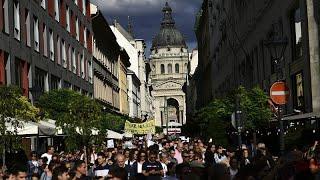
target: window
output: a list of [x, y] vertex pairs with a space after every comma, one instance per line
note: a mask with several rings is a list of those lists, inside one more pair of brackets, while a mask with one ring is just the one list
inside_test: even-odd
[[179, 73], [179, 64], [175, 64], [175, 73]]
[[19, 2], [15, 1], [14, 2], [14, 35], [15, 39], [20, 40], [20, 7]]
[[66, 47], [65, 42], [66, 41], [62, 40], [62, 64], [65, 69], [67, 67], [66, 52]]
[[69, 70], [72, 71], [72, 64], [71, 66], [72, 56], [71, 47], [69, 44], [68, 51], [68, 62], [67, 60], [68, 64]]
[[297, 8], [294, 12], [293, 16], [294, 24], [294, 47], [295, 59], [299, 58], [303, 56], [302, 42], [302, 38], [301, 17], [301, 12], [300, 8]]
[[55, 20], [59, 22], [60, 18], [59, 13], [60, 8], [59, 10], [59, 1], [61, 0], [54, 0], [55, 2], [54, 1], [55, 15]]
[[72, 72], [75, 73], [76, 73], [76, 55], [75, 50], [76, 49], [72, 48]]
[[57, 36], [57, 40], [56, 44], [57, 50], [57, 63], [60, 64], [61, 64], [61, 45], [60, 47], [61, 43], [60, 38], [61, 37]]
[[41, 7], [45, 9], [46, 9], [46, 0], [41, 0]]
[[50, 55], [49, 55], [51, 60], [54, 61], [54, 55], [55, 57], [54, 50], [54, 45], [53, 32], [54, 31], [50, 30], [49, 35], [49, 42], [50, 40], [49, 44], [50, 48], [49, 47], [50, 51]]
[[4, 15], [3, 19], [4, 27], [4, 32], [8, 34], [9, 34], [9, 17], [8, 4], [8, 0], [4, 0], [3, 3], [3, 7], [2, 5]]
[[86, 15], [86, 0], [82, 0], [83, 12], [84, 15]]
[[84, 70], [85, 66], [84, 61], [84, 56], [82, 53], [81, 58], [81, 63], [80, 61], [81, 65], [81, 77], [84, 78], [85, 77]]
[[35, 68], [35, 82], [34, 87], [39, 91], [34, 97], [34, 99], [38, 100], [40, 98], [41, 94], [47, 90], [48, 86], [48, 82], [47, 73], [44, 71], [36, 67]]
[[79, 31], [79, 20], [76, 16], [76, 38], [79, 42], [79, 34], [80, 36]]
[[299, 73], [294, 76], [294, 86], [295, 84], [294, 90], [294, 94], [295, 92], [294, 97], [295, 98], [294, 100], [295, 108], [299, 110], [304, 110], [304, 95], [303, 78], [303, 74], [301, 73]]
[[84, 47], [87, 48], [87, 28], [85, 27], [83, 32], [84, 40]]
[[172, 64], [168, 64], [168, 74], [171, 74], [172, 72]]
[[59, 89], [60, 87], [60, 79], [58, 77], [51, 75], [51, 81], [50, 86], [51, 90]]
[[43, 53], [45, 57], [48, 57], [48, 49], [47, 45], [48, 47], [47, 38], [47, 28], [45, 24], [43, 24], [43, 34], [42, 32], [43, 38]]
[[70, 31], [70, 11], [68, 6], [66, 9], [66, 28], [69, 33]]
[[30, 47], [31, 47], [31, 36], [30, 23], [31, 25], [30, 20], [30, 14], [28, 10], [26, 8], [25, 15], [25, 25], [26, 29], [25, 27], [26, 31], [26, 45]]
[[63, 88], [68, 89], [72, 88], [71, 87], [71, 84], [69, 82], [65, 81], [63, 83]]
[[38, 18], [36, 17], [34, 17], [33, 20], [34, 36], [34, 50], [38, 52], [39, 52], [39, 25]]
[[88, 64], [88, 75], [89, 79], [88, 79], [91, 84], [92, 82], [92, 74], [93, 76], [92, 71], [92, 63], [89, 59]]
[[20, 60], [16, 58], [15, 61], [15, 85], [21, 88], [22, 88], [22, 65]]
[[165, 69], [164, 64], [161, 64], [160, 68], [161, 66], [161, 74], [164, 74], [165, 73]]

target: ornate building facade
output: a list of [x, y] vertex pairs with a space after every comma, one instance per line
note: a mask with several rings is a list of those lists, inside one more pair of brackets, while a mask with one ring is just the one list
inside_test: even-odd
[[151, 71], [150, 76], [152, 87], [152, 94], [155, 99], [154, 103], [155, 109], [155, 118], [157, 126], [165, 126], [168, 121], [174, 121], [182, 124], [186, 124], [186, 105], [185, 100], [186, 96], [182, 89], [183, 86], [187, 79], [188, 67], [188, 50], [182, 34], [176, 29], [172, 14], [172, 10], [168, 3], [166, 3], [162, 11], [164, 14], [159, 33], [154, 37], [152, 44], [150, 59], [150, 63]]

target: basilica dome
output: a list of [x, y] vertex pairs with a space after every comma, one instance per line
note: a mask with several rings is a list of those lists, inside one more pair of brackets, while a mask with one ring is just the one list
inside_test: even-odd
[[175, 24], [175, 22], [172, 17], [172, 10], [168, 3], [167, 1], [162, 11], [164, 14], [163, 21], [162, 19], [160, 30], [158, 34], [155, 37], [152, 42], [152, 49], [156, 48], [171, 47], [182, 47], [186, 48], [186, 44], [183, 36], [180, 31], [176, 29]]

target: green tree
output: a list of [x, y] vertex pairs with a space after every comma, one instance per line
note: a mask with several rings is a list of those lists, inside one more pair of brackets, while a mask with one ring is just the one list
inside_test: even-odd
[[68, 106], [69, 112], [64, 113], [61, 118], [57, 119], [56, 125], [66, 134], [66, 139], [68, 147], [72, 149], [76, 148], [82, 145], [90, 145], [94, 143], [100, 143], [105, 138], [106, 134], [106, 129], [100, 128], [101, 118], [101, 106], [97, 102], [93, 100], [88, 97], [81, 95], [72, 101]]
[[42, 111], [44, 111], [46, 117], [56, 120], [57, 127], [62, 129], [66, 136], [66, 144], [68, 149], [72, 150], [80, 147], [84, 145], [88, 145], [96, 142], [96, 143], [100, 142], [106, 135], [106, 129], [101, 128], [101, 116], [102, 114], [101, 109], [102, 109], [101, 105], [94, 100], [88, 97], [74, 91], [66, 89], [60, 89], [48, 92], [41, 96], [38, 104]]
[[198, 111], [195, 118], [198, 123], [200, 131], [202, 136], [207, 137], [213, 138], [215, 142], [216, 143], [224, 145], [227, 145], [228, 142], [227, 137], [226, 128], [229, 123], [228, 122], [228, 118], [232, 113], [230, 104], [228, 99], [226, 98], [222, 98], [224, 99], [215, 99], [206, 106]]
[[60, 89], [58, 90], [53, 90], [49, 92], [44, 93], [40, 98], [38, 104], [37, 104], [44, 113], [46, 118], [50, 118], [56, 120], [61, 119], [65, 114], [70, 112], [69, 107], [72, 102], [76, 99], [81, 98], [82, 95], [71, 90], [67, 89]]
[[215, 99], [210, 102], [207, 106], [203, 108], [198, 111], [195, 118], [199, 128], [203, 135], [211, 137], [218, 143], [226, 145], [227, 141], [227, 136], [226, 129], [230, 123], [230, 118], [233, 112], [235, 112], [236, 98], [239, 98], [241, 114], [241, 118], [244, 130], [254, 131], [255, 130], [266, 126], [271, 118], [272, 114], [267, 102], [268, 102], [268, 96], [258, 87], [248, 90], [241, 86], [235, 90], [230, 92], [227, 96], [219, 99]]
[[[15, 147], [20, 145], [19, 140], [18, 132], [18, 128], [22, 128], [24, 123], [31, 121], [36, 121], [38, 120], [37, 116], [40, 111], [29, 102], [27, 97], [22, 96], [21, 90], [17, 87], [11, 86], [0, 86], [0, 147], [3, 153], [9, 141], [14, 144], [11, 144]], [[5, 164], [5, 157], [3, 154], [3, 164]]]
[[124, 126], [126, 120], [124, 116], [123, 118], [122, 116], [109, 113], [103, 113], [101, 119], [101, 123], [100, 127], [104, 129], [109, 129], [115, 131], [119, 131], [123, 130]]

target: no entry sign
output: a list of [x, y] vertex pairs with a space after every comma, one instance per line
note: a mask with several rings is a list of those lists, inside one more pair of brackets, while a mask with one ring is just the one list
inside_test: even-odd
[[290, 96], [290, 92], [288, 87], [286, 86], [285, 82], [277, 82], [273, 84], [270, 89], [270, 96], [272, 101], [276, 104], [281, 105], [285, 105], [287, 103]]

